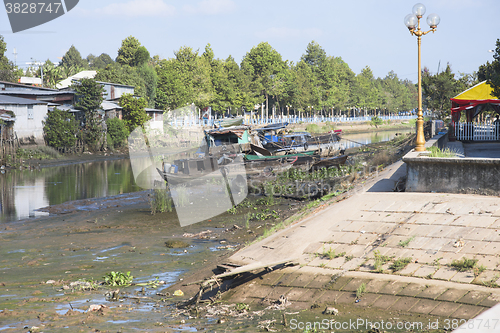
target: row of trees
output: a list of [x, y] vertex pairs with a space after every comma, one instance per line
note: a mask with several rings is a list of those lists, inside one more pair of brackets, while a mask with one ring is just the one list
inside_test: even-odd
[[[254, 47], [247, 53], [239, 65], [230, 55], [226, 60], [217, 58], [209, 43], [203, 53], [188, 47], [181, 47], [170, 59], [161, 59], [157, 56], [151, 57], [150, 52], [134, 37], [130, 36], [123, 40], [115, 61], [107, 53], [96, 56], [90, 54], [84, 59], [74, 45], [69, 49], [57, 66], [47, 60], [43, 66], [45, 85], [54, 87], [59, 80], [85, 69], [97, 70], [96, 80], [131, 85], [136, 88], [136, 95], [143, 97], [147, 106], [168, 110], [179, 108], [192, 103], [201, 108], [210, 106], [215, 112], [232, 114], [253, 110], [256, 105], [264, 104], [268, 115], [275, 109], [279, 113], [288, 110], [294, 112], [339, 114], [340, 111], [356, 110], [360, 112], [375, 111], [391, 112], [406, 111], [416, 108], [417, 92], [416, 85], [407, 80], [401, 80], [392, 70], [383, 78], [376, 78], [368, 66], [356, 75], [342, 58], [328, 55], [320, 45], [313, 41], [309, 43], [303, 55], [297, 63], [286, 60], [269, 44], [264, 42]], [[498, 40], [493, 62], [482, 66], [473, 74], [454, 74], [449, 63], [444, 70], [433, 74], [425, 67], [423, 71], [424, 106], [444, 116], [450, 108], [450, 98], [480, 81], [489, 80], [500, 87], [500, 40]], [[0, 77], [12, 81], [20, 73], [5, 56], [6, 45], [0, 35]], [[38, 70], [32, 69], [32, 74], [39, 75]]]
[[309, 113], [337, 113], [351, 109], [367, 110], [386, 110], [390, 112], [407, 111], [416, 107], [416, 88], [411, 82], [399, 79], [392, 70], [385, 78], [375, 78], [370, 68], [366, 67], [357, 76], [340, 57], [328, 56], [323, 48], [314, 41], [308, 45], [305, 53], [297, 64], [282, 59], [281, 55], [267, 43], [264, 42], [249, 50], [239, 66], [231, 56], [224, 60], [216, 59], [209, 43], [202, 54], [188, 47], [184, 47], [177, 51], [174, 58], [159, 60], [156, 69], [158, 77], [156, 107], [164, 109], [174, 109], [193, 102], [201, 108], [211, 106], [216, 112], [233, 114], [245, 110], [253, 110], [255, 105], [264, 103], [268, 114], [270, 109], [299, 111]]

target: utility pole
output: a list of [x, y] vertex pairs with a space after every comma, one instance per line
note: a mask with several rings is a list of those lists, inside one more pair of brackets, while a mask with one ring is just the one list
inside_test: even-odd
[[14, 56], [15, 60], [15, 66], [17, 66], [17, 53], [18, 55], [16, 48], [14, 48], [13, 51]]

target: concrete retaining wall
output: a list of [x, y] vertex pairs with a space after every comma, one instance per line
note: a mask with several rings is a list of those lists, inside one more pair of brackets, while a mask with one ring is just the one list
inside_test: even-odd
[[[476, 158], [463, 158], [463, 147], [462, 152], [458, 151], [458, 157], [452, 158], [429, 158], [425, 152], [416, 152], [412, 150], [402, 159], [406, 163], [407, 171], [407, 175], [406, 192], [434, 192], [457, 193], [470, 193], [491, 194], [500, 193], [500, 159]], [[446, 146], [448, 134], [436, 136], [436, 137], [426, 143], [427, 147], [436, 145], [441, 148]]]

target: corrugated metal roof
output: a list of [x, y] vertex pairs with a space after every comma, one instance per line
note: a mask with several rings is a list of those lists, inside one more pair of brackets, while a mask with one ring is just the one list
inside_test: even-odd
[[5, 95], [14, 95], [12, 94], [21, 95], [33, 95], [44, 96], [59, 95], [70, 94], [74, 94], [75, 92], [71, 90], [63, 91], [56, 91], [58, 90], [50, 91], [37, 91], [33, 90], [17, 89], [12, 89], [10, 90], [0, 91], [0, 94]]
[[23, 105], [29, 105], [42, 104], [47, 105], [47, 102], [45, 102], [34, 100], [23, 98], [16, 97], [0, 94], [0, 105], [16, 104]]
[[116, 109], [124, 109], [118, 105], [117, 104], [105, 101], [104, 100], [101, 104], [101, 107], [104, 111]]

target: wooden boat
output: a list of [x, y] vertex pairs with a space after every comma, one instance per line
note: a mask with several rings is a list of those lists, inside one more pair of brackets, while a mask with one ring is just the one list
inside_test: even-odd
[[344, 165], [347, 160], [348, 156], [349, 155], [338, 155], [338, 156], [327, 158], [321, 159], [315, 162], [311, 165], [311, 170], [317, 170], [322, 168], [337, 167], [341, 165]]

